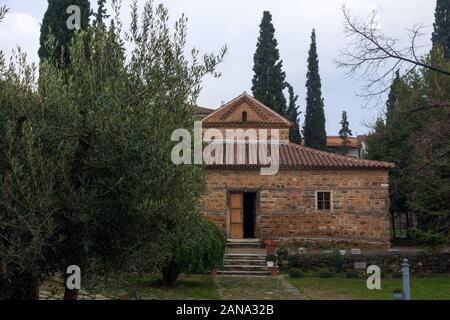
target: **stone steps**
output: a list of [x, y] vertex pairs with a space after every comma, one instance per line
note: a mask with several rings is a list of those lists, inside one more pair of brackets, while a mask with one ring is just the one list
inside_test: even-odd
[[241, 239], [237, 240], [233, 239], [228, 239], [227, 243], [227, 247], [230, 248], [261, 248], [261, 243], [259, 239]]
[[233, 253], [226, 253], [228, 254], [224, 254], [224, 260], [244, 260], [259, 261], [261, 260], [265, 261], [266, 259], [266, 254], [253, 254]]
[[217, 274], [222, 275], [231, 275], [250, 276], [270, 276], [270, 271], [257, 271], [237, 270], [230, 270], [232, 271], [225, 270], [221, 270], [217, 272]]
[[267, 264], [265, 265], [224, 265], [223, 270], [226, 271], [270, 271], [267, 266]]
[[265, 260], [258, 260], [240, 259], [224, 259], [224, 261], [223, 261], [225, 265], [261, 265], [265, 266], [267, 265]]
[[266, 254], [264, 250], [261, 246], [261, 241], [258, 239], [240, 239], [238, 240], [228, 240], [227, 245], [227, 252], [224, 256], [224, 264], [222, 269], [216, 274], [223, 275], [257, 276], [268, 276], [271, 274], [270, 270], [267, 266], [266, 258]]

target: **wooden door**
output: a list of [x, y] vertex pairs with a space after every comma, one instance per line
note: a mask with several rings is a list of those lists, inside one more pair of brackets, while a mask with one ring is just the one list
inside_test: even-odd
[[244, 236], [244, 228], [243, 197], [243, 193], [230, 193], [230, 231], [232, 239], [242, 239]]

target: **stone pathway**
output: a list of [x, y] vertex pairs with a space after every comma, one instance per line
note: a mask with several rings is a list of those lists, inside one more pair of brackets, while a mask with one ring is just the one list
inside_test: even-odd
[[[64, 295], [63, 292], [57, 292], [46, 290], [40, 290], [39, 296], [39, 300], [62, 300]], [[79, 295], [79, 300], [108, 300], [115, 299], [110, 297], [105, 297], [104, 295], [100, 294], [91, 294], [83, 290], [80, 290]]]
[[292, 286], [284, 276], [272, 277], [265, 276], [261, 277], [255, 276], [216, 276], [214, 280], [221, 299], [240, 300], [246, 299], [253, 300], [298, 300], [305, 299], [305, 296], [293, 286]]
[[295, 287], [283, 276], [279, 276], [282, 278], [282, 285], [285, 291], [291, 294], [293, 294], [291, 295], [299, 298], [297, 299], [306, 299], [304, 295]]

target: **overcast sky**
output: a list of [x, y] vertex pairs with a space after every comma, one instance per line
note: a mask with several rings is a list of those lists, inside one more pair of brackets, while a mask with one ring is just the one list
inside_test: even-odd
[[[272, 14], [281, 57], [287, 78], [299, 95], [300, 110], [305, 112], [305, 100], [306, 62], [312, 28], [316, 28], [323, 96], [325, 101], [326, 126], [328, 135], [337, 134], [342, 110], [348, 111], [351, 129], [355, 135], [367, 132], [364, 122], [372, 120], [378, 112], [376, 107], [364, 107], [365, 101], [356, 95], [361, 92], [361, 83], [345, 78], [342, 70], [336, 68], [334, 61], [348, 40], [343, 35], [341, 7], [344, 3], [357, 15], [365, 17], [375, 10], [379, 12], [380, 27], [388, 34], [400, 39], [408, 39], [408, 30], [417, 22], [429, 26], [420, 44], [430, 46], [430, 38], [434, 16], [435, 0], [261, 0], [168, 0], [163, 2], [169, 10], [172, 21], [183, 13], [189, 18], [188, 47], [195, 47], [203, 52], [217, 51], [226, 43], [229, 50], [224, 62], [219, 68], [223, 75], [220, 79], [206, 79], [199, 101], [200, 105], [216, 109], [222, 101], [227, 102], [245, 90], [250, 93], [252, 75], [253, 57], [259, 31], [259, 24], [264, 10], [269, 10]], [[0, 0], [0, 6], [6, 4], [11, 10], [0, 26], [0, 48], [6, 55], [18, 45], [27, 52], [31, 61], [37, 62], [40, 25], [47, 6], [47, 0]], [[125, 27], [129, 19], [129, 0], [123, 0], [123, 19]], [[95, 7], [96, 0], [91, 0], [91, 5]]]

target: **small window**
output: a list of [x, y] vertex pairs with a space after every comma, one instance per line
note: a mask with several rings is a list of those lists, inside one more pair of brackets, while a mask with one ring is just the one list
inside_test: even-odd
[[243, 122], [247, 122], [247, 112], [245, 111], [243, 112], [242, 113], [242, 120]]
[[317, 192], [317, 210], [331, 210], [331, 192]]

